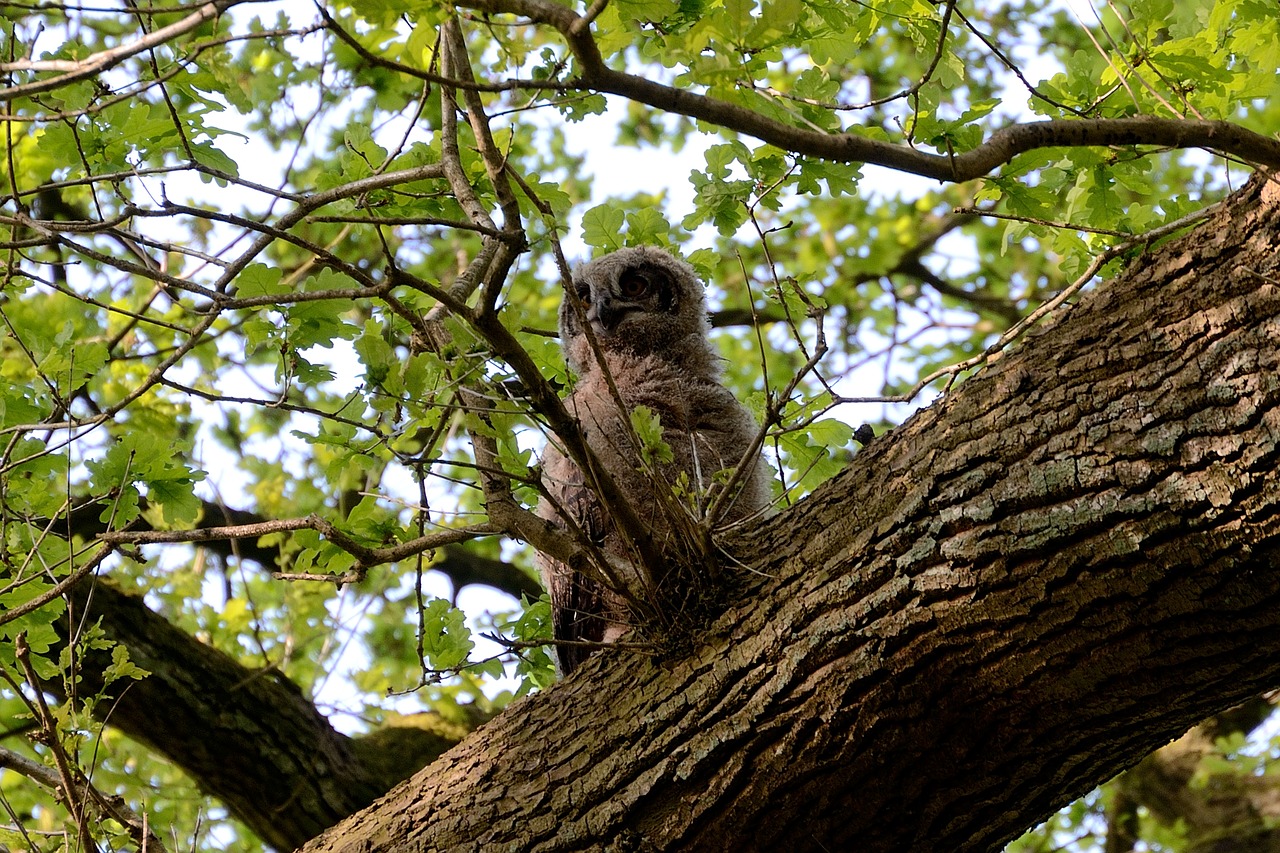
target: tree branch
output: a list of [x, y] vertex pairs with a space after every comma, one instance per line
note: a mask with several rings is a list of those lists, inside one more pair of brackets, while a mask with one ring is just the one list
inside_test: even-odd
[[[281, 552], [278, 545], [263, 545], [259, 540], [263, 533], [281, 529], [280, 525], [289, 523], [266, 519], [255, 513], [208, 501], [201, 501], [201, 517], [204, 522], [224, 521], [220, 534], [210, 537], [205, 531], [163, 531], [155, 541], [180, 541], [199, 542], [200, 546], [224, 559], [233, 558], [252, 561], [269, 570], [280, 566]], [[448, 577], [455, 590], [471, 584], [488, 585], [517, 599], [523, 596], [534, 600], [543, 592], [540, 584], [527, 572], [512, 563], [476, 555], [461, 545], [439, 543], [440, 556], [429, 568]], [[72, 510], [68, 517], [46, 526], [56, 535], [70, 534], [88, 539], [110, 536], [124, 537], [123, 541], [140, 542], [153, 529], [143, 512], [129, 530], [113, 534], [108, 533], [108, 525], [100, 519], [102, 505], [96, 502], [83, 504]], [[395, 559], [403, 559], [401, 552], [408, 546], [409, 554], [417, 553], [417, 544], [403, 543], [396, 548]], [[144, 497], [139, 504], [145, 509], [146, 501]], [[262, 525], [275, 526], [269, 530]], [[289, 522], [307, 521], [294, 519]]]
[[513, 14], [553, 26], [562, 34], [582, 69], [578, 86], [613, 94], [671, 113], [683, 115], [748, 135], [797, 154], [848, 163], [868, 163], [937, 180], [960, 183], [985, 176], [1023, 152], [1049, 147], [1114, 146], [1149, 145], [1179, 149], [1201, 148], [1231, 155], [1249, 163], [1280, 168], [1280, 142], [1229, 122], [1137, 116], [1128, 118], [1051, 120], [1012, 125], [995, 132], [987, 141], [970, 151], [954, 155], [933, 154], [847, 132], [833, 134], [791, 126], [740, 106], [607, 68], [588, 28], [579, 25], [580, 16], [568, 7], [548, 0], [460, 0], [459, 5], [494, 14]]
[[[131, 662], [151, 673], [144, 680], [112, 683], [96, 710], [115, 727], [161, 753], [187, 772], [205, 791], [219, 798], [267, 843], [280, 850], [291, 850], [348, 814], [366, 806], [404, 776], [405, 738], [387, 743], [376, 738], [365, 746], [336, 731], [294, 684], [277, 671], [247, 669], [222, 652], [194, 639], [145, 606], [142, 600], [99, 580], [80, 583], [71, 593], [67, 620], [72, 624], [100, 621], [105, 635], [128, 648]], [[112, 663], [109, 651], [86, 650], [82, 655], [78, 695], [89, 696], [103, 690], [102, 674]], [[418, 767], [461, 737], [440, 730], [422, 731], [413, 740], [412, 754], [421, 756]], [[400, 752], [400, 757], [385, 754], [388, 749]]]
[[88, 56], [78, 60], [23, 60], [0, 64], [0, 73], [16, 71], [64, 71], [59, 76], [0, 89], [0, 101], [6, 101], [55, 89], [94, 76], [115, 66], [126, 59], [154, 48], [198, 27], [238, 4], [244, 0], [214, 0], [201, 6], [193, 13], [170, 25], [154, 30], [135, 40]]

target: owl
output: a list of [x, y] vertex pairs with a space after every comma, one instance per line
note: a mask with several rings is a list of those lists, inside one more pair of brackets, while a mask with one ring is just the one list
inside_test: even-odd
[[[658, 248], [642, 247], [619, 250], [576, 268], [571, 280], [576, 300], [567, 293], [559, 312], [560, 339], [567, 364], [579, 378], [564, 406], [579, 423], [588, 446], [628, 500], [658, 554], [679, 555], [681, 532], [702, 521], [702, 514], [750, 448], [758, 428], [751, 415], [719, 381], [720, 359], [711, 346], [703, 287], [690, 266]], [[636, 547], [614, 522], [580, 470], [551, 438], [541, 460], [544, 493], [537, 514], [586, 535], [616, 570], [614, 579], [628, 588], [622, 592], [540, 553], [536, 561], [551, 600], [555, 640], [614, 642], [630, 628], [632, 616], [626, 593], [645, 595], [634, 567]], [[756, 456], [718, 517], [726, 524], [764, 512], [770, 503], [768, 466]], [[657, 415], [663, 441], [671, 451], [645, 461], [630, 424], [631, 413], [641, 405]], [[561, 673], [568, 674], [593, 651], [589, 646], [565, 645], [556, 647]], [[593, 348], [583, 328], [589, 325], [597, 346]]]

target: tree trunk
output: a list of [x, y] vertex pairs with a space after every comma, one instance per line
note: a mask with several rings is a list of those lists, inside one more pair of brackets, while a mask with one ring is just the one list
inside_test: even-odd
[[992, 850], [1207, 716], [1280, 684], [1280, 480], [1275, 473], [1280, 450], [1280, 189], [1256, 179], [1194, 233], [1137, 257], [1128, 269], [940, 402], [869, 445], [846, 471], [787, 512], [726, 544], [753, 582], [682, 660], [664, 660], [618, 651], [595, 656], [573, 677], [512, 707], [390, 794], [307, 845], [306, 851], [509, 850]]

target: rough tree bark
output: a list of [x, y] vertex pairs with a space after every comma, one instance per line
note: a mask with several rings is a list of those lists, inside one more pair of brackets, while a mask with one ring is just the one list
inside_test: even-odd
[[725, 543], [754, 581], [682, 660], [602, 653], [553, 689], [517, 703], [387, 796], [305, 846], [307, 851], [512, 850], [990, 850], [1213, 713], [1280, 684], [1280, 476], [1280, 189], [1255, 179], [1205, 226], [1133, 260], [1129, 268], [939, 403], [868, 446], [845, 472], [772, 522]]

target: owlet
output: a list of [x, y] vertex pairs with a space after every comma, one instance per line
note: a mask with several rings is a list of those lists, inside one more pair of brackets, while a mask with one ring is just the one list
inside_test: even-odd
[[[719, 381], [719, 360], [710, 343], [703, 287], [690, 266], [658, 248], [644, 247], [619, 250], [577, 268], [571, 280], [581, 308], [567, 295], [559, 311], [560, 336], [567, 363], [579, 380], [564, 405], [580, 424], [587, 443], [632, 506], [658, 553], [671, 552], [674, 541], [673, 506], [696, 521], [723, 483], [724, 473], [737, 467], [758, 431], [752, 416]], [[612, 643], [628, 630], [630, 617], [626, 598], [604, 584], [540, 553], [536, 561], [551, 599], [555, 639]], [[545, 493], [537, 514], [566, 526], [565, 514], [615, 565], [632, 566], [635, 549], [615, 524], [579, 469], [551, 439], [542, 458]], [[768, 468], [757, 456], [719, 520], [731, 523], [762, 512], [769, 504]], [[630, 424], [630, 412], [641, 405], [658, 415], [663, 440], [671, 452], [644, 464]], [[561, 645], [557, 653], [561, 671], [567, 675], [593, 651], [587, 646]], [[583, 330], [584, 320], [594, 334], [599, 352], [594, 350]], [[618, 579], [629, 586], [638, 580], [634, 571]], [[611, 376], [618, 396], [608, 386]]]

